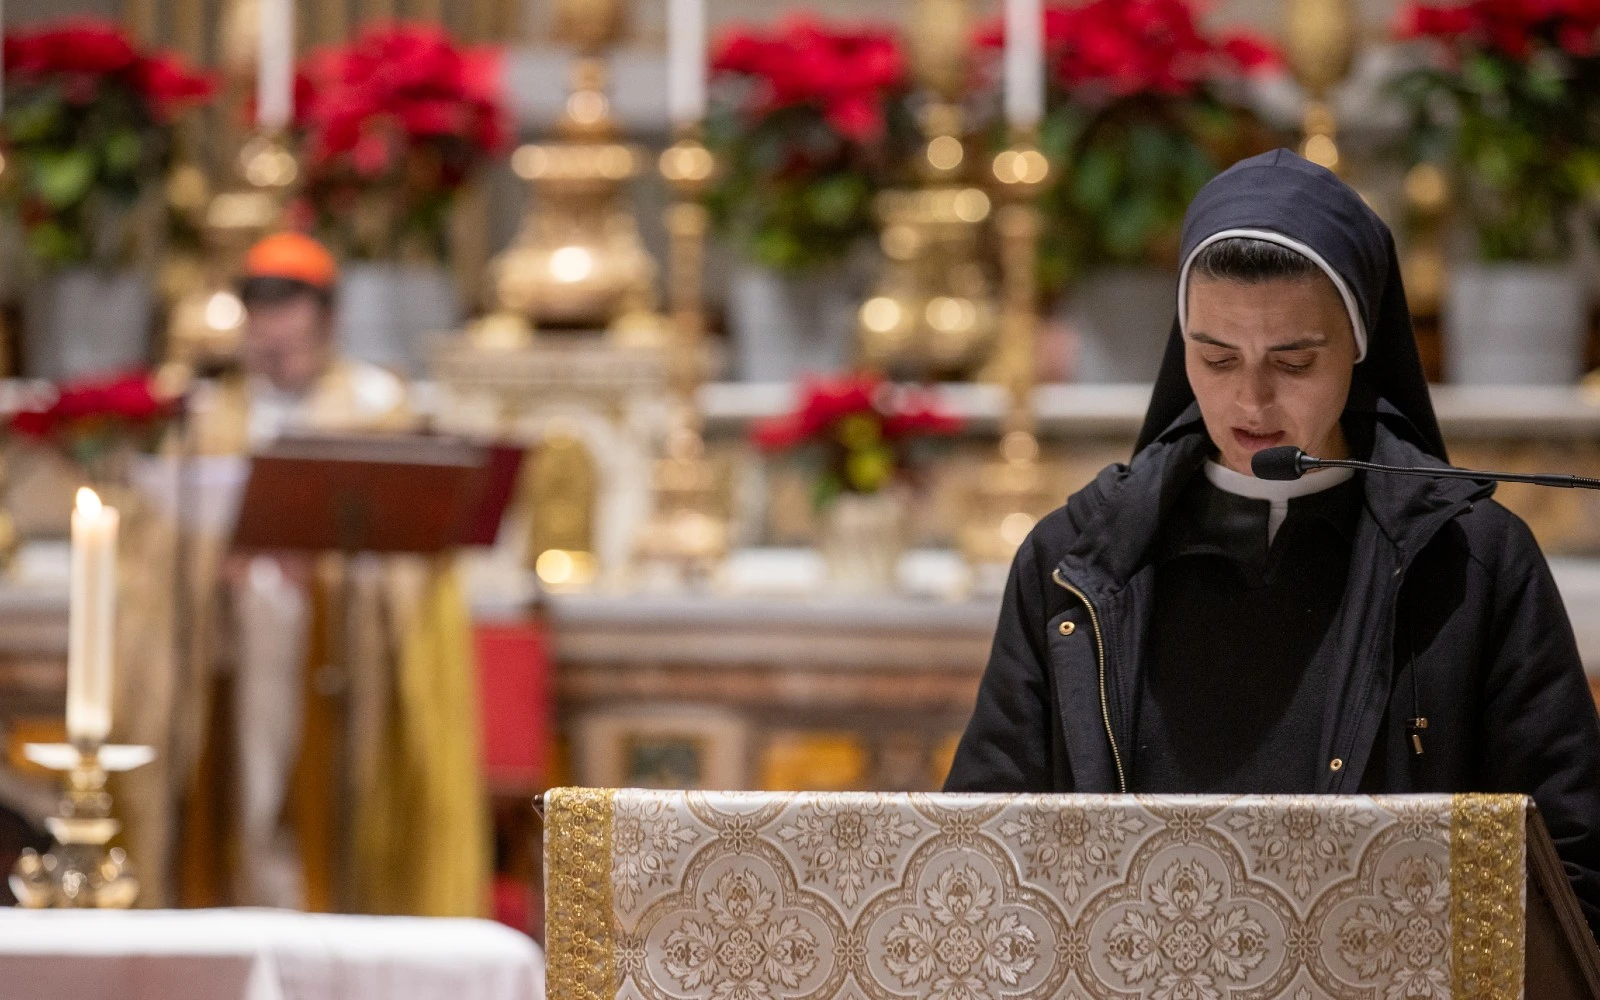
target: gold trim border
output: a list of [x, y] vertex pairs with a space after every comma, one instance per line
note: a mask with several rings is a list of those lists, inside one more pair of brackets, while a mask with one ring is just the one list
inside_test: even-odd
[[1527, 797], [1516, 795], [1459, 794], [1452, 797], [1450, 851], [1452, 997], [1457, 1000], [1522, 1000], [1524, 979], [1526, 847]]
[[614, 789], [558, 788], [545, 794], [546, 947], [547, 959], [546, 987], [549, 1000], [613, 1000], [618, 988], [612, 920], [613, 908], [611, 873], [612, 866]]

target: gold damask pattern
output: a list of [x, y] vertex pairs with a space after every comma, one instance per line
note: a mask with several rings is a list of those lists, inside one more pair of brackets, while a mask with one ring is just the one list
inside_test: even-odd
[[1459, 795], [1453, 801], [1451, 855], [1454, 996], [1506, 1000], [1520, 996], [1524, 963], [1525, 921], [1525, 800], [1515, 796]]
[[1368, 798], [1282, 797], [987, 796], [787, 793], [562, 792], [549, 797], [549, 986], [551, 998], [613, 996], [639, 1000], [871, 1000], [1083, 997], [1098, 1000], [1447, 1000], [1456, 996], [1508, 1000], [1521, 996], [1524, 797], [1508, 796]]
[[565, 1000], [608, 1000], [616, 995], [617, 981], [612, 928], [613, 891], [610, 871], [614, 845], [613, 818], [614, 792], [609, 790], [565, 788], [553, 790], [545, 796], [547, 994]]

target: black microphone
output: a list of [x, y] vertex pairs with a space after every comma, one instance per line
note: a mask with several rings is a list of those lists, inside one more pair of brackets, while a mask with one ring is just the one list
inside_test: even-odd
[[1346, 468], [1378, 473], [1443, 478], [1523, 483], [1562, 488], [1600, 489], [1600, 480], [1567, 474], [1531, 473], [1514, 473], [1468, 470], [1449, 467], [1411, 467], [1391, 466], [1345, 459], [1325, 459], [1309, 456], [1296, 446], [1279, 446], [1258, 451], [1252, 456], [1251, 467], [1256, 478], [1283, 481], [1299, 479], [1305, 472], [1321, 468]]
[[1256, 477], [1264, 480], [1285, 481], [1297, 480], [1302, 477], [1307, 468], [1300, 463], [1307, 457], [1301, 449], [1292, 445], [1272, 447], [1253, 453], [1251, 460], [1251, 468]]

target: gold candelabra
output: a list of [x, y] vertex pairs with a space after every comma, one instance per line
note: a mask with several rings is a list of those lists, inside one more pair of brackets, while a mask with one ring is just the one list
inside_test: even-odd
[[57, 815], [46, 819], [54, 844], [43, 856], [31, 849], [25, 849], [13, 868], [8, 882], [20, 905], [27, 908], [130, 908], [138, 897], [139, 886], [121, 849], [108, 846], [121, 827], [111, 814], [112, 798], [106, 787], [108, 774], [135, 769], [154, 760], [154, 749], [144, 746], [85, 744], [27, 744], [24, 749], [28, 760], [64, 775], [64, 792]]
[[919, 183], [914, 187], [883, 192], [874, 204], [882, 225], [880, 244], [886, 262], [873, 294], [859, 309], [858, 322], [863, 359], [869, 364], [923, 374], [952, 374], [973, 369], [996, 337], [996, 316], [989, 284], [979, 260], [979, 240], [992, 208], [988, 193], [968, 180], [971, 170], [959, 100], [965, 76], [967, 8], [965, 0], [920, 0], [912, 33], [914, 65], [920, 84], [932, 97], [921, 122], [926, 139], [916, 165]]
[[623, 199], [627, 183], [639, 174], [643, 158], [635, 148], [619, 141], [607, 91], [608, 69], [602, 53], [621, 35], [625, 21], [624, 0], [559, 0], [556, 33], [579, 51], [571, 73], [571, 89], [557, 128], [557, 141], [523, 146], [513, 156], [512, 169], [531, 186], [532, 201], [514, 243], [490, 267], [495, 312], [479, 332], [493, 342], [526, 342], [536, 325], [549, 324], [572, 328], [608, 329], [632, 343], [651, 341], [655, 263], [645, 250], [634, 218]]
[[1041, 224], [1037, 199], [1049, 176], [1049, 163], [1029, 134], [1023, 134], [993, 159], [992, 170], [1001, 204], [995, 216], [1000, 243], [1003, 294], [999, 341], [989, 375], [1006, 390], [998, 458], [987, 464], [976, 482], [958, 539], [968, 562], [979, 567], [1007, 564], [1033, 525], [1058, 502], [1050, 469], [1040, 462], [1032, 397], [1036, 382], [1035, 350], [1037, 319], [1037, 248]]
[[1339, 173], [1343, 164], [1337, 142], [1338, 123], [1329, 101], [1330, 91], [1347, 77], [1353, 64], [1358, 40], [1359, 22], [1351, 0], [1288, 0], [1285, 6], [1285, 47], [1291, 71], [1309, 96], [1303, 115], [1301, 154], [1308, 159]]
[[675, 197], [665, 213], [669, 239], [669, 274], [672, 339], [669, 367], [675, 409], [663, 458], [656, 462], [652, 478], [656, 509], [642, 531], [636, 553], [641, 561], [669, 566], [684, 581], [704, 580], [727, 553], [728, 543], [729, 470], [706, 455], [696, 394], [705, 374], [703, 286], [705, 245], [710, 217], [702, 199], [716, 163], [694, 129], [685, 129], [677, 142], [662, 153], [658, 166]]
[[[239, 123], [256, 86], [262, 13], [255, 0], [229, 0], [219, 14], [216, 40], [223, 85], [221, 104], [210, 119], [191, 116], [185, 123], [184, 144], [198, 153], [203, 135], [222, 150], [219, 190], [195, 155], [176, 167], [166, 186], [169, 205], [199, 233], [198, 246], [172, 259], [183, 262], [184, 279], [176, 283], [168, 323], [168, 360], [181, 378], [196, 366], [228, 362], [237, 357], [245, 313], [233, 287], [243, 257], [252, 243], [280, 225], [284, 209], [300, 177], [300, 166], [283, 133], [248, 129]], [[205, 25], [198, 5], [188, 2], [180, 12], [178, 27], [188, 53], [197, 59], [204, 48]]]
[[233, 286], [243, 256], [254, 242], [277, 227], [300, 172], [298, 162], [280, 133], [258, 133], [241, 146], [228, 186], [212, 195], [199, 167], [187, 166], [169, 182], [169, 198], [175, 205], [193, 210], [198, 219], [205, 259], [202, 278], [175, 301], [169, 321], [168, 360], [187, 368], [234, 359], [239, 349], [246, 314]]

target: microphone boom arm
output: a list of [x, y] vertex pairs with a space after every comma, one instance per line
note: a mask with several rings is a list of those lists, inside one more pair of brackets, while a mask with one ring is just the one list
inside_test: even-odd
[[1391, 466], [1345, 459], [1324, 459], [1302, 454], [1299, 458], [1299, 465], [1302, 470], [1321, 468], [1344, 468], [1392, 474], [1485, 481], [1489, 480], [1531, 484], [1550, 487], [1592, 489], [1600, 491], [1600, 479], [1584, 477], [1569, 474], [1485, 472], [1448, 467], [1438, 468], [1416, 468]]

